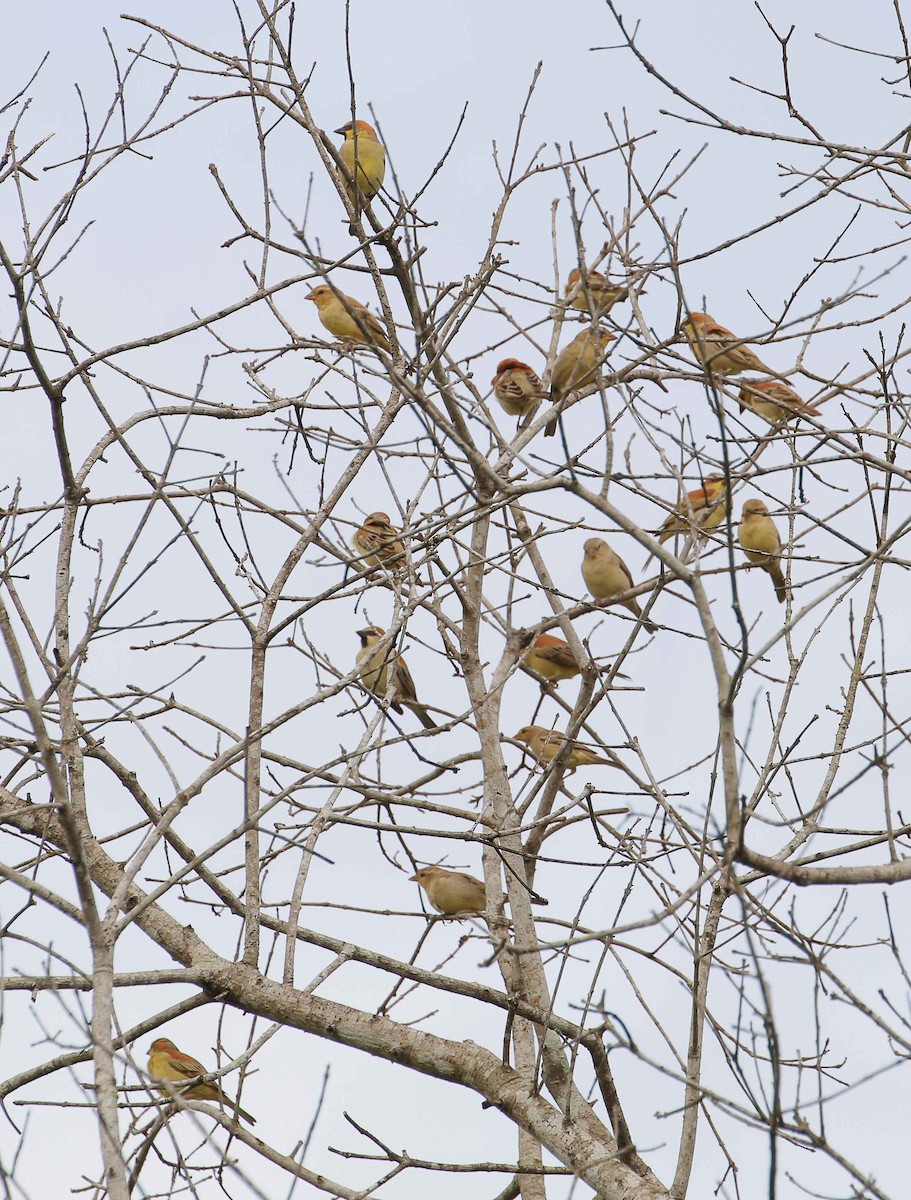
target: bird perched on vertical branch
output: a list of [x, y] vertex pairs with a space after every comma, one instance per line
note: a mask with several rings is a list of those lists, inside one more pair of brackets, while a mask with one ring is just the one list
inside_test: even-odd
[[589, 313], [596, 319], [607, 315], [615, 303], [625, 300], [629, 294], [629, 288], [613, 283], [602, 273], [594, 270], [586, 271], [584, 278], [579, 268], [573, 268], [569, 274], [566, 286], [566, 298], [571, 308]]
[[818, 417], [820, 413], [818, 408], [804, 401], [790, 386], [776, 379], [764, 380], [743, 380], [738, 399], [740, 411], [750, 410], [774, 425], [788, 424], [804, 416]]
[[539, 377], [529, 365], [514, 358], [507, 358], [498, 363], [496, 373], [491, 382], [496, 400], [507, 414], [516, 418], [531, 417], [545, 395], [545, 389]]
[[405, 552], [400, 537], [400, 531], [393, 526], [388, 515], [383, 512], [375, 512], [366, 517], [362, 525], [352, 537], [352, 545], [361, 557], [364, 566], [375, 567], [384, 567], [391, 571], [402, 568], [405, 563]]
[[312, 290], [305, 298], [315, 303], [320, 322], [332, 334], [346, 343], [361, 343], [375, 346], [391, 353], [389, 341], [378, 319], [361, 302], [327, 285], [320, 285]]
[[711, 474], [706, 477], [704, 486], [688, 492], [655, 534], [662, 544], [677, 534], [690, 535], [694, 529], [709, 530], [721, 524], [728, 517], [729, 505], [725, 477], [719, 474]]
[[384, 701], [389, 693], [389, 671], [392, 670], [392, 689], [390, 705], [394, 712], [402, 713], [402, 704], [412, 710], [427, 730], [438, 729], [424, 705], [417, 700], [415, 685], [405, 659], [388, 644], [382, 648], [378, 648], [378, 644], [385, 635], [385, 630], [377, 626], [371, 626], [357, 632], [362, 644], [356, 656], [359, 677], [365, 688], [380, 701]]
[[[358, 220], [360, 215], [363, 202], [372, 200], [383, 184], [385, 173], [385, 149], [372, 126], [365, 121], [355, 120], [346, 123], [334, 132], [345, 137], [339, 155], [351, 178], [342, 180]], [[352, 222], [347, 230], [352, 237], [358, 233]]]
[[[584, 544], [584, 555], [581, 568], [586, 586], [591, 595], [600, 600], [611, 600], [615, 596], [634, 587], [629, 569], [603, 538], [590, 538]], [[621, 603], [637, 618], [644, 617], [636, 597], [630, 597]], [[650, 633], [656, 632], [657, 628], [649, 619], [642, 619], [643, 626]]]
[[[596, 381], [599, 376], [601, 366], [605, 358], [608, 344], [615, 338], [610, 331], [585, 328], [560, 351], [555, 361], [551, 379], [551, 401], [557, 405], [570, 393]], [[545, 428], [545, 436], [554, 436], [558, 427], [556, 415]]]
[[[524, 743], [541, 762], [550, 763], [562, 749], [566, 741], [566, 737], [558, 732], [534, 725], [521, 728], [512, 739]], [[572, 773], [581, 766], [600, 765], [616, 766], [611, 760], [602, 757], [578, 742], [570, 742], [571, 748], [566, 760], [566, 773]]]
[[188, 1086], [194, 1080], [209, 1074], [205, 1067], [194, 1058], [180, 1051], [173, 1042], [165, 1038], [154, 1040], [149, 1050], [148, 1073], [152, 1080], [169, 1085], [158, 1089], [163, 1095], [172, 1096], [177, 1095], [187, 1099], [212, 1100], [233, 1111], [251, 1125], [255, 1124], [255, 1119], [224, 1093], [216, 1082], [209, 1082]]
[[754, 370], [776, 377], [777, 372], [765, 365], [750, 347], [729, 330], [719, 324], [708, 314], [694, 311], [681, 323], [681, 328], [697, 360], [713, 374], [724, 376], [736, 375], [748, 370]]
[[781, 568], [781, 541], [776, 527], [764, 502], [752, 498], [744, 503], [741, 520], [738, 530], [738, 540], [751, 564], [761, 567], [771, 577], [778, 602], [785, 603], [790, 597], [790, 591]]

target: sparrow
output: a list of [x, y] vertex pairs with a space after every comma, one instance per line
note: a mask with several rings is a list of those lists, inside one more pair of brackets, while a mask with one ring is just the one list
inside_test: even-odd
[[741, 412], [747, 409], [757, 414], [773, 425], [787, 424], [796, 420], [803, 416], [819, 416], [820, 412], [818, 408], [803, 401], [797, 393], [786, 384], [776, 379], [764, 380], [749, 379], [744, 381], [739, 394], [739, 407]]
[[379, 700], [384, 702], [389, 689], [388, 670], [391, 664], [393, 675], [393, 687], [390, 705], [394, 712], [402, 713], [402, 704], [412, 710], [427, 730], [437, 730], [436, 725], [423, 705], [418, 702], [414, 682], [404, 658], [389, 645], [380, 650], [375, 648], [386, 632], [377, 626], [371, 626], [357, 632], [362, 644], [356, 656], [359, 677], [365, 688]]
[[597, 319], [607, 315], [615, 303], [626, 299], [629, 294], [629, 288], [610, 282], [605, 275], [595, 270], [587, 271], [584, 279], [578, 268], [573, 268], [570, 272], [566, 286], [566, 298], [571, 308], [589, 313]]
[[521, 419], [534, 413], [544, 396], [545, 390], [539, 377], [529, 365], [514, 358], [507, 358], [498, 363], [497, 372], [491, 381], [496, 399], [507, 414]]
[[[583, 545], [584, 554], [581, 566], [582, 574], [587, 588], [591, 595], [600, 600], [610, 600], [619, 593], [624, 592], [634, 587], [628, 567], [602, 538], [590, 538]], [[642, 611], [636, 597], [631, 597], [621, 602], [637, 618], [642, 618]], [[643, 619], [643, 626], [650, 633], [656, 632], [657, 628], [649, 619]]]
[[761, 567], [770, 576], [774, 586], [776, 596], [780, 603], [785, 603], [790, 597], [790, 592], [781, 568], [781, 543], [777, 529], [764, 502], [752, 498], [744, 503], [741, 520], [738, 530], [738, 540], [750, 563]]
[[186, 1099], [212, 1100], [233, 1111], [251, 1125], [255, 1124], [255, 1119], [224, 1093], [215, 1081], [188, 1086], [181, 1086], [209, 1073], [200, 1062], [179, 1050], [170, 1039], [160, 1038], [154, 1041], [149, 1049], [148, 1073], [152, 1080], [175, 1086], [158, 1088], [161, 1093], [168, 1096], [179, 1095]]
[[667, 518], [655, 535], [662, 544], [677, 534], [691, 534], [694, 526], [698, 529], [709, 530], [721, 524], [728, 516], [729, 506], [725, 477], [719, 474], [711, 474], [706, 477], [704, 486], [690, 491]]
[[580, 674], [581, 668], [566, 640], [547, 633], [541, 633], [535, 637], [523, 656], [526, 666], [544, 679], [555, 681], [570, 679]]
[[326, 285], [320, 285], [311, 291], [305, 298], [316, 303], [319, 320], [332, 335], [347, 343], [361, 343], [376, 346], [390, 353], [390, 344], [378, 319], [359, 301]]
[[[615, 338], [609, 331], [585, 328], [561, 350], [555, 361], [551, 378], [551, 400], [555, 405], [571, 392], [582, 388], [598, 379], [609, 343]], [[554, 417], [545, 427], [545, 436], [554, 436], [557, 429], [557, 417]]]
[[[344, 141], [339, 151], [339, 155], [351, 178], [343, 180], [344, 186], [355, 212], [359, 219], [362, 202], [371, 200], [381, 187], [385, 176], [385, 150], [372, 126], [364, 121], [357, 120], [348, 122], [334, 132], [344, 137]], [[348, 228], [350, 236], [356, 236], [357, 232], [353, 223]]]
[[760, 371], [765, 374], [775, 376], [776, 372], [765, 365], [748, 345], [738, 340], [735, 334], [717, 323], [707, 313], [693, 312], [682, 323], [681, 328], [696, 358], [712, 373], [723, 376], [736, 375], [748, 370]]
[[[566, 739], [562, 734], [534, 725], [522, 727], [513, 737], [513, 740], [524, 743], [539, 760], [545, 763], [550, 763], [562, 749]], [[582, 766], [601, 765], [616, 766], [611, 760], [599, 756], [579, 742], [572, 742], [570, 751], [566, 761], [567, 774]]]
[[[446, 916], [481, 914], [486, 910], [486, 893], [484, 883], [472, 876], [434, 866], [429, 866], [417, 870], [409, 881], [416, 881], [424, 889], [433, 908]], [[531, 893], [531, 903], [547, 905], [548, 901]]]
[[375, 512], [366, 517], [363, 524], [352, 537], [352, 545], [359, 555], [363, 565], [370, 567], [384, 567], [391, 571], [399, 569], [405, 565], [405, 553], [400, 537], [400, 531], [393, 526], [388, 515], [383, 512]]

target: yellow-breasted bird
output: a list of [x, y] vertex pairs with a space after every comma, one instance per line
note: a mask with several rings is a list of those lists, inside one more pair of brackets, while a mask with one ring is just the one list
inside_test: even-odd
[[397, 713], [402, 713], [402, 704], [412, 710], [427, 730], [435, 730], [437, 726], [426, 709], [417, 699], [413, 678], [403, 656], [397, 652], [388, 644], [380, 650], [377, 646], [385, 634], [385, 630], [377, 626], [370, 626], [357, 632], [362, 645], [356, 656], [359, 677], [365, 688], [380, 701], [384, 701], [389, 690], [389, 669], [392, 668], [392, 692], [390, 707]]
[[629, 294], [629, 288], [613, 283], [601, 272], [593, 270], [586, 272], [584, 280], [579, 268], [573, 268], [569, 274], [566, 286], [566, 298], [571, 308], [592, 314], [596, 318], [602, 317], [608, 314], [615, 303], [625, 300]]
[[690, 535], [694, 529], [709, 530], [721, 524], [728, 517], [729, 505], [725, 476], [718, 474], [711, 474], [706, 477], [704, 486], [688, 492], [655, 534], [662, 544], [677, 534]]
[[[562, 749], [566, 740], [563, 734], [535, 725], [522, 727], [512, 739], [526, 744], [536, 758], [545, 763], [550, 763]], [[611, 760], [602, 757], [578, 742], [573, 741], [566, 762], [567, 774], [583, 766], [599, 765], [616, 766]]]
[[[481, 914], [486, 910], [486, 894], [483, 882], [467, 874], [444, 869], [437, 866], [428, 866], [417, 870], [410, 880], [418, 882], [425, 892], [433, 908], [445, 916]], [[530, 893], [532, 904], [548, 905], [547, 900]]]
[[498, 363], [496, 373], [491, 382], [494, 390], [494, 395], [500, 405], [508, 415], [521, 419], [534, 413], [546, 393], [539, 377], [529, 365], [514, 358], [507, 358]]
[[362, 343], [378, 347], [391, 353], [389, 341], [378, 319], [361, 302], [324, 284], [313, 289], [305, 298], [315, 303], [320, 322], [332, 334], [346, 343]]
[[[345, 137], [339, 152], [340, 158], [350, 174], [352, 181], [343, 180], [345, 188], [356, 214], [359, 218], [363, 201], [371, 201], [382, 185], [385, 174], [385, 150], [372, 126], [364, 121], [357, 120], [348, 122], [334, 132]], [[356, 236], [356, 228], [352, 222], [347, 230], [351, 236]]]
[[740, 340], [729, 330], [719, 324], [708, 314], [694, 311], [681, 323], [681, 328], [696, 358], [712, 373], [723, 376], [736, 375], [748, 370], [760, 371], [765, 374], [774, 376], [778, 373], [766, 366], [749, 346]]
[[[589, 538], [584, 544], [584, 554], [581, 566], [582, 574], [587, 588], [591, 595], [600, 600], [611, 600], [616, 595], [634, 587], [630, 571], [623, 561], [602, 538]], [[636, 597], [630, 597], [621, 603], [637, 618], [642, 618], [642, 611]], [[643, 626], [650, 633], [656, 632], [657, 627], [647, 619], [643, 619]]]
[[558, 681], [572, 678], [580, 674], [581, 668], [570, 646], [565, 640], [547, 633], [542, 633], [537, 635], [523, 655], [525, 664], [538, 675], [550, 681]]
[[[615, 338], [609, 331], [585, 328], [561, 350], [555, 361], [551, 378], [551, 399], [554, 404], [561, 402], [566, 395], [598, 380], [601, 366], [605, 358], [608, 344]], [[557, 417], [554, 417], [545, 428], [545, 436], [554, 436], [557, 430]]]
[[803, 400], [790, 386], [776, 379], [762, 380], [743, 380], [738, 399], [741, 413], [747, 409], [757, 414], [773, 425], [787, 424], [796, 420], [803, 416], [820, 416], [819, 409]]
[[383, 512], [375, 512], [366, 517], [362, 525], [352, 537], [352, 545], [360, 556], [364, 566], [383, 566], [392, 571], [399, 569], [405, 565], [405, 552], [400, 537], [400, 531], [393, 526], [388, 515]]
[[777, 529], [764, 502], [757, 499], [750, 499], [744, 503], [741, 520], [738, 530], [738, 540], [751, 564], [761, 567], [770, 577], [773, 583], [776, 596], [780, 603], [784, 603], [791, 597], [781, 566], [781, 543]]
[[179, 1095], [187, 1099], [211, 1100], [231, 1110], [253, 1126], [255, 1119], [222, 1091], [216, 1081], [187, 1086], [193, 1080], [209, 1074], [206, 1068], [197, 1060], [179, 1050], [173, 1042], [165, 1038], [157, 1038], [149, 1049], [148, 1074], [155, 1081], [172, 1086], [159, 1088], [163, 1095]]

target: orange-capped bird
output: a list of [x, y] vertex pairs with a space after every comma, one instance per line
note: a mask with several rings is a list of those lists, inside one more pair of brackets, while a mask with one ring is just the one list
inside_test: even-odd
[[[615, 337], [610, 331], [585, 328], [560, 351], [555, 361], [551, 379], [551, 400], [555, 405], [570, 393], [596, 381], [606, 354], [608, 345]], [[557, 417], [554, 417], [545, 428], [545, 436], [554, 436], [557, 430]]]
[[[603, 538], [590, 538], [584, 544], [584, 554], [581, 566], [583, 577], [588, 590], [598, 600], [611, 600], [616, 595], [631, 589], [635, 586], [628, 568], [621, 558], [611, 548]], [[636, 598], [631, 597], [621, 603], [637, 618], [642, 618], [642, 611]], [[643, 627], [650, 633], [656, 632], [657, 628], [649, 619], [642, 619]]]
[[311, 291], [305, 298], [316, 303], [319, 320], [329, 332], [346, 343], [361, 343], [376, 346], [390, 353], [390, 345], [382, 326], [377, 318], [359, 301], [326, 285], [320, 285]]
[[404, 566], [405, 560], [404, 548], [400, 539], [400, 531], [393, 526], [388, 515], [382, 512], [376, 512], [369, 515], [361, 526], [352, 537], [352, 545], [362, 558], [364, 566], [378, 567], [382, 566], [392, 571], [399, 569]]
[[252, 1125], [256, 1120], [220, 1089], [217, 1081], [188, 1086], [192, 1081], [209, 1073], [200, 1062], [179, 1050], [170, 1039], [160, 1038], [154, 1041], [150, 1047], [148, 1063], [148, 1074], [155, 1081], [172, 1086], [158, 1088], [162, 1094], [168, 1096], [178, 1095], [188, 1099], [211, 1100], [231, 1110]]
[[[563, 734], [538, 726], [532, 725], [521, 728], [512, 739], [524, 743], [539, 760], [547, 764], [553, 760], [563, 747], [566, 740]], [[581, 766], [601, 765], [616, 766], [611, 760], [601, 757], [580, 743], [572, 741], [570, 751], [566, 760], [566, 773], [572, 773]]]
[[708, 530], [719, 526], [728, 516], [729, 506], [724, 475], [711, 474], [706, 477], [704, 486], [688, 492], [655, 535], [662, 544], [677, 534], [690, 535], [694, 529]]
[[534, 672], [545, 679], [555, 681], [570, 679], [580, 674], [581, 668], [566, 640], [547, 633], [540, 633], [533, 641], [523, 656], [525, 664]]
[[682, 323], [681, 328], [696, 358], [712, 373], [723, 376], [736, 375], [748, 370], [753, 370], [776, 376], [776, 372], [765, 365], [748, 345], [737, 339], [736, 335], [716, 322], [707, 313], [693, 312]]
[[376, 625], [357, 632], [362, 644], [356, 656], [359, 677], [365, 688], [380, 701], [384, 701], [389, 690], [389, 668], [392, 668], [392, 693], [390, 705], [394, 712], [401, 713], [403, 704], [413, 711], [426, 729], [434, 731], [437, 727], [424, 706], [417, 699], [413, 678], [403, 656], [399, 654], [388, 644], [382, 649], [376, 648], [386, 631]]
[[516, 418], [531, 417], [545, 395], [545, 389], [539, 377], [529, 365], [514, 358], [507, 358], [498, 363], [497, 372], [491, 381], [496, 399], [507, 414]]
[[791, 596], [781, 568], [781, 543], [777, 529], [769, 514], [767, 506], [761, 500], [752, 499], [745, 502], [738, 531], [738, 540], [751, 564], [759, 566], [771, 576], [776, 596], [780, 603], [785, 603]]
[[572, 308], [590, 313], [596, 318], [607, 315], [615, 303], [626, 299], [629, 294], [629, 288], [610, 282], [605, 275], [595, 270], [587, 271], [584, 280], [579, 268], [573, 268], [568, 277], [566, 288], [566, 298]]
[[743, 380], [738, 399], [741, 413], [747, 408], [757, 414], [773, 425], [787, 424], [798, 419], [802, 416], [820, 416], [819, 408], [806, 402], [788, 385], [776, 379], [762, 380]]
[[[357, 120], [348, 122], [335, 131], [345, 139], [338, 153], [353, 181], [343, 180], [345, 189], [359, 219], [362, 202], [371, 200], [383, 183], [385, 172], [385, 150], [372, 126], [365, 121]], [[356, 236], [355, 224], [349, 224], [350, 236]]]

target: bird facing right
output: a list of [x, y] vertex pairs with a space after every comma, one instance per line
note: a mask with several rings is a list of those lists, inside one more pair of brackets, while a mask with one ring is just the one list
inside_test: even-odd
[[[551, 378], [551, 399], [554, 404], [560, 403], [567, 395], [597, 381], [608, 347], [614, 336], [610, 331], [585, 328], [561, 350], [555, 361]], [[557, 429], [557, 417], [554, 417], [545, 428], [545, 436], [555, 436]]]
[[584, 280], [579, 268], [573, 268], [568, 276], [565, 294], [571, 308], [592, 314], [596, 319], [607, 315], [616, 303], [626, 299], [629, 294], [629, 288], [613, 283], [601, 272], [593, 270], [587, 271]]

